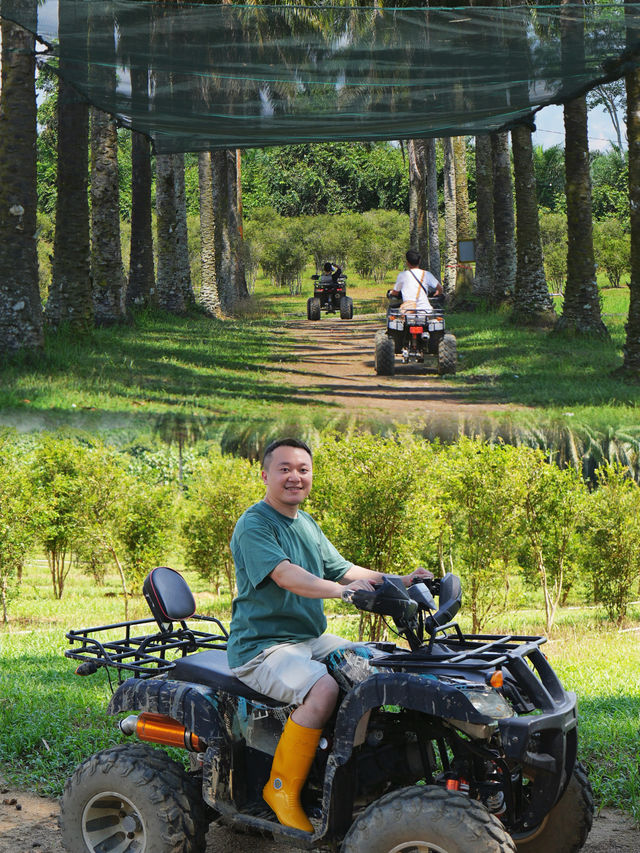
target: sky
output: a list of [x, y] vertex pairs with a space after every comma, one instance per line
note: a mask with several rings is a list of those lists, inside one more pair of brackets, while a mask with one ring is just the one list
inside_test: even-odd
[[[561, 106], [552, 105], [541, 110], [535, 115], [536, 131], [532, 136], [534, 146], [540, 146], [547, 148], [557, 145], [564, 147], [564, 135], [563, 110]], [[616, 133], [610, 118], [603, 108], [594, 108], [588, 112], [588, 137], [590, 151], [611, 149], [611, 143], [617, 144]], [[621, 119], [621, 127], [624, 147], [627, 147], [625, 132], [627, 127]]]

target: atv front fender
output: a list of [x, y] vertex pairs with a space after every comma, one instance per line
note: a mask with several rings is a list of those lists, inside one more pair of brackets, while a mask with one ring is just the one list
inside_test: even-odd
[[433, 678], [401, 672], [384, 672], [373, 675], [350, 690], [342, 701], [337, 717], [334, 733], [333, 757], [337, 764], [343, 764], [350, 758], [354, 745], [356, 729], [360, 720], [368, 710], [386, 705], [396, 705], [404, 709], [413, 710], [442, 719], [453, 719], [479, 725], [496, 724], [495, 720], [479, 713], [461, 691], [454, 686]]

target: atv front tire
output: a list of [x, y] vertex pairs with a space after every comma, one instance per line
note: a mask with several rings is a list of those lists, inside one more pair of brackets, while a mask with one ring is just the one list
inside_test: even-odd
[[132, 849], [144, 853], [204, 853], [209, 820], [206, 807], [196, 784], [180, 764], [171, 760], [166, 752], [136, 743], [111, 748], [95, 754], [83, 762], [67, 782], [61, 800], [61, 824], [63, 844], [69, 853], [101, 853], [106, 850], [117, 852]]
[[451, 792], [435, 786], [413, 786], [391, 792], [375, 802], [355, 821], [344, 839], [341, 853], [401, 853], [405, 851], [409, 853], [515, 853], [515, 845], [500, 822], [478, 802], [456, 792]]
[[547, 816], [541, 825], [533, 832], [527, 835], [518, 834], [514, 836], [518, 853], [575, 853], [583, 848], [592, 825], [594, 812], [594, 801], [593, 792], [585, 769], [579, 762], [575, 768], [571, 779], [563, 795]]
[[321, 316], [321, 304], [320, 300], [316, 297], [308, 298], [307, 305], [307, 316], [309, 320], [314, 321], [320, 320]]
[[382, 375], [393, 376], [395, 371], [395, 349], [393, 340], [382, 330], [376, 333], [375, 344], [375, 369], [377, 375]]
[[457, 365], [457, 344], [455, 336], [449, 334], [445, 334], [438, 344], [438, 372], [440, 375], [451, 374], [455, 374]]
[[344, 296], [340, 300], [340, 315], [341, 319], [352, 319], [353, 315], [353, 301], [350, 297]]

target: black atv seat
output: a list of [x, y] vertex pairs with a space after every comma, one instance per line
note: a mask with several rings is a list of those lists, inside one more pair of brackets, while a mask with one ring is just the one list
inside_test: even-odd
[[285, 707], [286, 703], [277, 701], [256, 692], [235, 677], [229, 667], [225, 649], [213, 649], [188, 655], [176, 661], [174, 666], [169, 672], [168, 676], [171, 680], [186, 681], [195, 683], [243, 697], [250, 701], [273, 707]]

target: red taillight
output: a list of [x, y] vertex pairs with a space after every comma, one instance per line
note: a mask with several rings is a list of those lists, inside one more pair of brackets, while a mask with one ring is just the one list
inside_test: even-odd
[[419, 326], [411, 326], [410, 325], [409, 330], [411, 334], [421, 334], [423, 331], [423, 327]]

